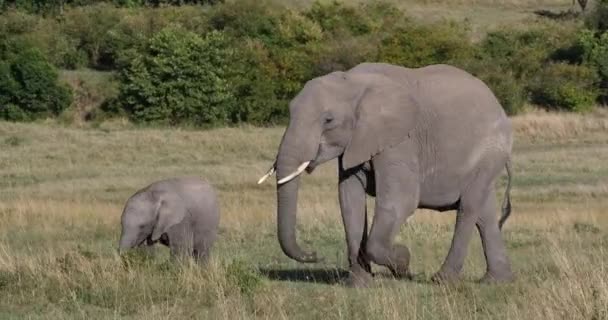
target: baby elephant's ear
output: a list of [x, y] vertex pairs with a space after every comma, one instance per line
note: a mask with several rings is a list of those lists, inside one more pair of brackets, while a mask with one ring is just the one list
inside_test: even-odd
[[156, 241], [160, 238], [163, 233], [167, 232], [169, 228], [181, 222], [185, 217], [185, 212], [186, 210], [184, 206], [181, 202], [179, 198], [167, 197], [161, 196], [157, 205], [157, 210], [156, 214], [157, 218], [157, 222], [153, 230], [152, 237], [152, 241]]

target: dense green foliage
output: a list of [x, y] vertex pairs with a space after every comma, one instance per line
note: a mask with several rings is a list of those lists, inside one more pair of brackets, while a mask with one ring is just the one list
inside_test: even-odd
[[533, 101], [539, 104], [569, 111], [583, 112], [590, 110], [597, 98], [597, 89], [594, 87], [597, 82], [597, 73], [589, 67], [560, 63], [549, 65], [541, 71], [535, 83], [532, 87], [532, 95]]
[[13, 120], [31, 120], [52, 115], [56, 115], [69, 106], [71, 99], [70, 90], [57, 82], [58, 75], [55, 69], [37, 49], [17, 41], [12, 41], [0, 38], [0, 119]]
[[211, 32], [202, 37], [178, 27], [169, 27], [162, 30], [148, 41], [141, 51], [134, 52], [126, 67], [121, 69], [120, 76], [121, 83], [119, 100], [132, 118], [137, 121], [177, 124], [187, 122], [197, 125], [226, 123], [235, 100], [228, 86], [227, 77], [231, 55], [231, 50], [227, 45], [224, 35], [220, 32]]
[[[595, 103], [598, 92], [597, 88], [598, 80], [596, 69], [578, 65], [576, 62], [581, 59], [579, 50], [575, 50], [571, 48], [577, 40], [576, 30], [552, 29], [542, 27], [519, 31], [507, 30], [489, 33], [481, 43], [477, 55], [478, 59], [470, 63], [466, 69], [477, 75], [491, 87], [501, 102], [508, 114], [515, 114], [521, 112], [526, 100], [550, 109], [577, 111], [589, 110]], [[574, 62], [566, 65], [565, 61]]]
[[[106, 112], [126, 112], [133, 121], [171, 124], [222, 125], [246, 122], [262, 125], [285, 121], [288, 114], [287, 104], [308, 80], [335, 70], [345, 70], [365, 61], [387, 62], [409, 67], [417, 67], [438, 63], [452, 64], [467, 70], [486, 82], [509, 114], [520, 113], [526, 103], [534, 103], [549, 109], [580, 111], [589, 110], [598, 100], [605, 103], [608, 92], [608, 32], [603, 17], [608, 14], [608, 2], [602, 0], [586, 18], [586, 23], [562, 25], [555, 23], [538, 24], [527, 29], [504, 29], [489, 33], [479, 42], [472, 42], [467, 24], [445, 21], [418, 23], [409, 18], [406, 12], [387, 2], [371, 1], [350, 5], [335, 1], [317, 1], [305, 9], [298, 10], [263, 1], [245, 0], [234, 2], [211, 1], [213, 6], [192, 6], [183, 4], [209, 4], [209, 1], [167, 1], [121, 0], [106, 2], [92, 0], [62, 3], [67, 5], [61, 14], [41, 16], [35, 13], [52, 2], [3, 2], [0, 23], [0, 36], [38, 49], [37, 55], [59, 68], [68, 69], [90, 68], [111, 71], [118, 75], [119, 95], [110, 99], [104, 106]], [[43, 107], [53, 112], [34, 112], [38, 115], [59, 113], [63, 107]], [[18, 120], [20, 116], [4, 117]]]
[[591, 66], [597, 70], [600, 78], [600, 83], [599, 87], [601, 99], [604, 103], [608, 103], [608, 0], [600, 0], [597, 5], [595, 12], [588, 17], [587, 22], [589, 29], [582, 32], [579, 38], [579, 43], [583, 56], [583, 62]]

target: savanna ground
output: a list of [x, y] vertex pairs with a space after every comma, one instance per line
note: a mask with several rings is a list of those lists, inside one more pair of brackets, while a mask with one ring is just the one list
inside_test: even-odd
[[[608, 113], [602, 110], [590, 115], [530, 114], [513, 118], [515, 127], [513, 213], [503, 232], [518, 280], [511, 284], [484, 285], [474, 282], [483, 274], [485, 266], [478, 236], [473, 237], [461, 282], [450, 286], [433, 285], [428, 279], [439, 267], [449, 247], [455, 214], [420, 211], [402, 229], [397, 239], [411, 248], [414, 281], [393, 280], [383, 268], [377, 268], [374, 287], [362, 290], [346, 288], [339, 283], [347, 264], [343, 232], [338, 208], [335, 161], [304, 177], [299, 204], [299, 240], [304, 247], [317, 249], [326, 262], [310, 265], [295, 263], [282, 254], [276, 239], [274, 182], [255, 184], [271, 163], [283, 129], [247, 127], [204, 131], [169, 129], [138, 129], [120, 122], [106, 123], [96, 128], [82, 129], [68, 128], [51, 123], [23, 124], [0, 122], [0, 318], [121, 318], [144, 319], [166, 318], [237, 319], [259, 318], [316, 319], [606, 319], [608, 315], [608, 196]], [[219, 189], [222, 209], [221, 231], [208, 268], [170, 263], [167, 248], [158, 246], [153, 257], [135, 253], [122, 259], [116, 254], [122, 204], [134, 191], [156, 179], [185, 174], [204, 176]], [[502, 200], [505, 179], [500, 179], [498, 199]]]

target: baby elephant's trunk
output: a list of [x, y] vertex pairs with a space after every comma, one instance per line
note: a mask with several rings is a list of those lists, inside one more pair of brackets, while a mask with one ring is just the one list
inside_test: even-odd
[[136, 246], [138, 244], [137, 241], [138, 240], [136, 236], [131, 236], [127, 233], [123, 232], [123, 233], [119, 242], [119, 246], [118, 251], [121, 253]]

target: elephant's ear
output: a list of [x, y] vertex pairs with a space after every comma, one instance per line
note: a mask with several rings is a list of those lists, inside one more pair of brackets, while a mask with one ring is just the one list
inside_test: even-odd
[[416, 125], [419, 111], [419, 105], [412, 96], [407, 87], [394, 84], [386, 85], [379, 87], [370, 87], [365, 90], [358, 102], [356, 109], [356, 120], [351, 140], [343, 155], [342, 162], [345, 169], [351, 168], [367, 161], [385, 149], [396, 145], [405, 140]]
[[161, 196], [157, 205], [157, 221], [154, 227], [152, 235], [152, 241], [156, 241], [160, 238], [163, 233], [167, 232], [169, 228], [181, 222], [185, 218], [186, 210], [184, 206], [181, 202], [179, 197], [171, 197]]

